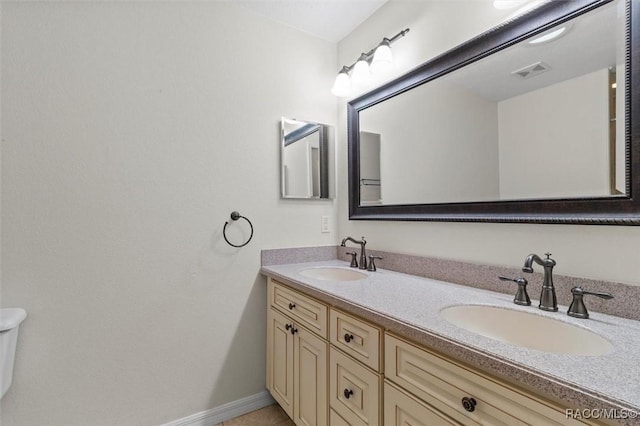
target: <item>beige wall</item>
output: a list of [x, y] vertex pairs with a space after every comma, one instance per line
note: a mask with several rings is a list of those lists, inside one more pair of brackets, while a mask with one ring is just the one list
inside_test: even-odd
[[[498, 199], [500, 195], [498, 153], [498, 112], [497, 103], [485, 99], [458, 85], [445, 81], [438, 81], [431, 84], [423, 85], [360, 112], [360, 129], [381, 135], [380, 154], [381, 198], [383, 204], [414, 204], [428, 202], [476, 201]], [[469, 185], [470, 179], [475, 184]]]
[[564, 81], [499, 102], [500, 190], [501, 199], [589, 196], [606, 196], [611, 194], [609, 172], [610, 168], [609, 149], [609, 72], [607, 68]]
[[[340, 236], [366, 236], [371, 248], [422, 255], [517, 267], [521, 266], [527, 254], [551, 252], [558, 263], [555, 271], [560, 274], [618, 281], [638, 285], [640, 281], [640, 264], [636, 260], [640, 237], [640, 227], [577, 226], [572, 225], [498, 224], [463, 223], [348, 221], [346, 138], [346, 120], [345, 101], [341, 101], [339, 106], [338, 151], [338, 223]], [[338, 44], [338, 64], [350, 64], [361, 51], [370, 48], [383, 37], [391, 35], [404, 28], [411, 27], [411, 32], [393, 46], [399, 73], [410, 69], [496, 24], [506, 14], [493, 9], [490, 2], [459, 1], [455, 2], [427, 2], [391, 1], [383, 6], [355, 31]], [[379, 265], [384, 268], [384, 260]]]
[[[320, 234], [320, 216], [334, 216], [334, 201], [280, 201], [279, 122], [282, 116], [303, 117], [335, 126], [336, 101], [329, 91], [336, 71], [336, 46], [277, 24], [228, 2], [2, 2], [2, 306], [22, 306], [29, 314], [21, 329], [13, 386], [2, 400], [2, 425], [154, 425], [178, 419], [264, 390], [265, 282], [258, 274], [262, 248], [335, 244], [336, 233]], [[256, 228], [253, 242], [239, 250], [226, 245], [220, 232], [233, 209], [250, 218]], [[229, 237], [237, 241], [247, 236], [243, 223], [233, 224]]]

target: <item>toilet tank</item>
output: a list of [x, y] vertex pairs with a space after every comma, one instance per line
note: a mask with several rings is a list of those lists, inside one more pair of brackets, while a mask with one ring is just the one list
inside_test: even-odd
[[26, 318], [26, 310], [19, 308], [2, 308], [0, 311], [0, 387], [1, 393], [0, 398], [5, 394], [11, 385], [19, 328], [20, 323]]

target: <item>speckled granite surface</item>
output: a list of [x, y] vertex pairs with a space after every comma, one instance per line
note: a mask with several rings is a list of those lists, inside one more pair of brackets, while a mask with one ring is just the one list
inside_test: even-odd
[[[304, 268], [336, 266], [348, 268], [348, 263], [338, 260], [327, 260], [318, 262], [272, 265], [262, 266], [262, 273], [285, 281], [293, 287], [303, 291], [331, 305], [378, 323], [389, 331], [417, 342], [488, 372], [499, 376], [575, 408], [613, 408], [640, 411], [640, 367], [636, 359], [640, 351], [640, 322], [598, 313], [591, 310], [591, 319], [583, 320], [569, 317], [565, 314], [567, 306], [560, 306], [560, 312], [550, 313], [537, 310], [535, 295], [531, 295], [534, 306], [524, 307], [512, 304], [512, 295], [504, 294], [381, 269], [374, 273], [365, 271], [367, 278], [359, 281], [343, 282], [325, 281], [303, 276], [299, 273]], [[616, 348], [611, 354], [599, 356], [562, 355], [521, 348], [476, 334], [450, 324], [440, 316], [440, 311], [447, 307], [461, 304], [488, 305], [523, 311], [551, 318], [585, 328], [607, 338]], [[621, 424], [638, 424], [636, 419], [620, 420]]]
[[[529, 281], [528, 292], [531, 299], [539, 299], [543, 279], [542, 266], [534, 264], [534, 274], [523, 273], [521, 267], [512, 268], [489, 265], [482, 265], [446, 259], [432, 258], [378, 251], [367, 250], [367, 254], [380, 255], [384, 258], [376, 262], [378, 266], [385, 269], [503, 293], [515, 295], [516, 287], [515, 283], [500, 281], [497, 277], [501, 275], [509, 277], [524, 277]], [[559, 304], [570, 305], [572, 298], [570, 291], [573, 287], [580, 286], [587, 290], [605, 292], [609, 292], [614, 296], [614, 300], [606, 300], [596, 297], [587, 296], [584, 300], [589, 312], [599, 312], [631, 319], [640, 320], [640, 310], [637, 305], [640, 298], [640, 285], [634, 286], [620, 283], [567, 276], [557, 273], [562, 270], [561, 265], [554, 268], [553, 279]], [[347, 261], [351, 258], [345, 254], [345, 248], [338, 247], [338, 259]], [[327, 260], [318, 258], [315, 260]]]
[[[535, 274], [524, 274], [520, 268], [512, 268], [489, 265], [483, 265], [452, 260], [417, 256], [372, 250], [368, 250], [367, 253], [384, 257], [376, 262], [379, 268], [479, 288], [512, 295], [516, 292], [515, 284], [498, 280], [498, 276], [517, 277], [524, 277], [529, 281], [528, 290], [531, 299], [538, 299], [543, 279], [542, 268], [538, 265], [534, 265]], [[553, 273], [558, 303], [566, 305], [570, 304], [572, 297], [570, 291], [572, 287], [580, 286], [587, 290], [605, 292], [609, 292], [614, 295], [613, 301], [587, 296], [585, 302], [589, 312], [599, 312], [640, 321], [640, 310], [637, 303], [640, 299], [640, 285], [636, 286], [613, 282], [566, 276], [557, 273], [560, 269], [557, 265]], [[350, 257], [344, 253], [355, 250], [353, 247], [322, 246], [310, 247], [262, 250], [262, 266], [330, 260], [335, 259], [350, 261]]]
[[315, 247], [308, 247], [292, 248], [276, 249], [262, 250], [261, 255], [261, 265], [263, 266], [283, 264], [298, 263], [329, 260], [336, 259], [338, 255], [338, 246], [319, 246]]

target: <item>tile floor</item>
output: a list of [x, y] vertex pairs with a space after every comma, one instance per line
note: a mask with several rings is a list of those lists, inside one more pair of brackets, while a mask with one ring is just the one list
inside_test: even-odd
[[279, 405], [275, 404], [252, 412], [225, 422], [221, 423], [215, 426], [295, 426], [294, 423], [280, 407]]

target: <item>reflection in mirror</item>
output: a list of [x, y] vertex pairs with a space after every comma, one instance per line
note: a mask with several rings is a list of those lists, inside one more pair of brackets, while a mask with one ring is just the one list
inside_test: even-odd
[[386, 204], [390, 205], [588, 197], [605, 197], [626, 193], [624, 96], [615, 97], [616, 92], [624, 94], [625, 72], [625, 4], [619, 0], [527, 38], [499, 52], [359, 112], [360, 148], [360, 205]]
[[330, 198], [329, 189], [329, 126], [322, 124], [286, 118], [281, 119], [281, 189], [283, 198], [322, 199]]
[[566, 2], [549, 1], [425, 63], [402, 76], [348, 103], [349, 191], [349, 219], [464, 221], [640, 225], [640, 73], [632, 70], [640, 69], [640, 8], [631, 0], [575, 0]]
[[360, 131], [360, 155], [359, 159], [360, 163], [360, 204], [367, 205], [381, 204], [382, 200], [381, 195], [381, 182], [380, 175], [381, 171], [380, 166], [381, 156], [380, 147], [381, 135], [376, 133]]

